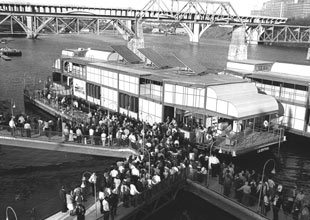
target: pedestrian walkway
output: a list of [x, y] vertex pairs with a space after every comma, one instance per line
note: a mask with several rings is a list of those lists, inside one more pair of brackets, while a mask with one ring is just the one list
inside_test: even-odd
[[111, 146], [106, 146], [104, 147], [100, 145], [81, 144], [74, 142], [64, 142], [61, 136], [57, 135], [52, 135], [48, 137], [44, 135], [35, 134], [30, 137], [20, 136], [20, 133], [17, 133], [13, 138], [7, 128], [2, 126], [2, 129], [0, 129], [0, 144], [9, 146], [13, 146], [37, 149], [59, 151], [73, 153], [86, 154], [102, 156], [121, 158], [126, 158], [134, 154], [134, 155], [138, 154], [136, 150], [126, 146], [119, 146], [115, 145]]
[[[221, 184], [219, 184], [218, 179], [217, 177], [211, 177], [210, 176], [208, 189], [209, 189], [223, 195], [223, 188]], [[258, 207], [257, 203], [251, 206], [246, 206], [242, 204], [237, 202], [237, 199], [235, 199], [235, 194], [233, 189], [230, 197], [226, 197], [227, 199], [232, 201], [235, 202], [241, 206], [245, 207], [256, 213], [258, 213]], [[279, 220], [293, 220], [292, 216], [290, 215], [286, 215], [282, 209], [280, 209], [279, 214]], [[273, 219], [273, 213], [271, 208], [271, 211], [268, 212], [266, 217], [270, 219]]]

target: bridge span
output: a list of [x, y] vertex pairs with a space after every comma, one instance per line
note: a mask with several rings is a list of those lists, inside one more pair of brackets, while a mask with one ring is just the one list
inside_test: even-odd
[[[79, 33], [84, 32], [100, 34], [111, 26], [114, 26], [122, 35], [124, 39], [129, 40], [135, 37], [142, 38], [141, 34], [138, 30], [143, 28], [136, 26], [142, 26], [142, 22], [154, 22], [179, 23], [185, 30], [189, 36], [190, 41], [198, 43], [200, 38], [207, 29], [213, 25], [225, 25], [242, 26], [252, 24], [248, 27], [256, 27], [260, 24], [281, 24], [286, 22], [286, 18], [254, 16], [242, 16], [238, 15], [230, 2], [197, 0], [172, 0], [167, 4], [160, 0], [151, 0], [141, 9], [135, 9], [129, 8], [125, 9], [117, 8], [108, 8], [66, 5], [50, 5], [42, 4], [38, 5], [30, 4], [12, 3], [0, 2], [0, 26], [10, 22], [10, 28], [2, 32], [2, 34], [26, 34], [30, 38], [36, 38], [39, 34], [46, 33], [58, 34], [63, 33]], [[13, 24], [18, 24], [22, 29], [22, 31], [14, 30]]]

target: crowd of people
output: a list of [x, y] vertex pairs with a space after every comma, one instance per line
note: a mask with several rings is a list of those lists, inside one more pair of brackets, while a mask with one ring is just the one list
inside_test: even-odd
[[[53, 131], [64, 137], [65, 142], [74, 141], [78, 143], [83, 143], [106, 146], [128, 146], [138, 150], [144, 149], [139, 156], [134, 155], [113, 165], [102, 173], [93, 173], [89, 179], [74, 189], [67, 191], [63, 187], [60, 191], [60, 197], [62, 201], [62, 211], [68, 211], [73, 215], [77, 215], [78, 219], [84, 219], [85, 209], [83, 202], [86, 198], [86, 187], [89, 183], [93, 189], [91, 193], [95, 194], [94, 185], [99, 190], [98, 197], [100, 204], [100, 210], [105, 219], [114, 219], [119, 202], [122, 201], [125, 207], [134, 206], [136, 202], [133, 198], [158, 184], [163, 180], [175, 175], [180, 174], [182, 170], [186, 170], [188, 177], [199, 181], [206, 186], [209, 186], [210, 178], [218, 178], [218, 184], [222, 185], [224, 197], [234, 197], [238, 202], [250, 207], [258, 204], [263, 214], [267, 215], [272, 208], [274, 220], [277, 220], [280, 207], [287, 214], [291, 214], [295, 220], [301, 218], [304, 210], [309, 209], [309, 204], [302, 189], [283, 189], [282, 184], [276, 184], [272, 176], [267, 175], [263, 180], [261, 174], [253, 170], [251, 171], [237, 167], [232, 162], [222, 161], [217, 157], [217, 153], [206, 148], [198, 148], [196, 144], [186, 139], [178, 127], [176, 120], [168, 117], [165, 122], [149, 124], [130, 117], [124, 114], [111, 113], [99, 108], [88, 113], [84, 121], [72, 121], [59, 118], [54, 121], [31, 118], [22, 114], [12, 117], [9, 123], [13, 137], [15, 133], [15, 127], [19, 127], [22, 134], [31, 137], [31, 130], [36, 128], [39, 132], [45, 132], [46, 136], [50, 137]], [[201, 132], [197, 132], [197, 140], [201, 139]], [[205, 145], [210, 146], [214, 139]]]

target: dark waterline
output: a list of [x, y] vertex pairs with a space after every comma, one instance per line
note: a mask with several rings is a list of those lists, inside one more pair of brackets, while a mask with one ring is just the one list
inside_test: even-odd
[[[73, 154], [40, 151], [28, 149], [2, 147], [0, 154], [0, 219], [4, 218], [3, 213], [4, 207], [8, 205], [26, 204], [36, 205], [42, 201], [46, 200], [53, 195], [57, 196], [57, 189], [62, 184], [80, 183], [81, 172], [88, 170], [102, 170], [111, 163], [113, 159], [93, 157]], [[51, 75], [53, 61], [60, 56], [61, 50], [65, 48], [76, 48], [80, 47], [98, 49], [107, 49], [109, 45], [127, 43], [118, 35], [107, 35], [103, 36], [89, 35], [74, 35], [70, 36], [58, 35], [54, 36], [43, 36], [36, 40], [20, 38], [10, 42], [8, 46], [22, 50], [24, 56], [13, 58], [11, 62], [0, 61], [0, 100], [13, 98], [16, 104], [16, 112], [25, 111], [23, 100], [23, 88], [24, 82], [29, 83], [39, 79], [45, 80], [47, 76]], [[288, 142], [282, 145], [279, 159], [277, 155], [277, 145], [273, 151], [241, 157], [235, 162], [248, 167], [261, 168], [266, 160], [270, 158], [277, 158], [277, 170], [276, 179], [288, 187], [296, 184], [302, 187], [309, 193], [308, 183], [310, 179], [309, 174], [310, 169], [309, 154], [307, 147], [310, 140], [288, 135]], [[202, 64], [211, 69], [221, 70], [225, 68], [226, 59], [228, 51], [229, 41], [202, 39], [199, 44], [190, 44], [187, 36], [181, 36], [145, 35], [145, 47], [151, 47], [160, 53], [168, 56], [174, 53], [184, 53], [196, 58]], [[305, 63], [307, 48], [286, 48], [256, 45], [248, 47], [248, 57], [253, 59]], [[25, 195], [24, 200], [14, 201], [17, 194]], [[20, 209], [21, 213], [27, 211]]]

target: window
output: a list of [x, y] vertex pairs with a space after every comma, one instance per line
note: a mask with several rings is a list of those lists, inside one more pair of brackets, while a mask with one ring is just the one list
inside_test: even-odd
[[140, 95], [142, 95], [159, 101], [162, 99], [163, 87], [163, 86], [162, 82], [152, 80], [141, 78], [140, 79]]
[[132, 93], [138, 95], [139, 85], [138, 86], [139, 80], [139, 78], [123, 74], [119, 74], [119, 89], [124, 91]]
[[93, 98], [100, 99], [100, 86], [95, 85], [90, 83], [87, 83], [86, 86], [87, 96], [89, 96]]
[[187, 106], [200, 108], [204, 108], [205, 89], [203, 88], [188, 87], [184, 86], [177, 85], [165, 84], [165, 92], [164, 101], [168, 103]]
[[119, 93], [119, 104], [120, 108], [123, 108], [133, 112], [138, 113], [138, 98], [134, 96], [131, 96], [127, 94], [121, 93]]

